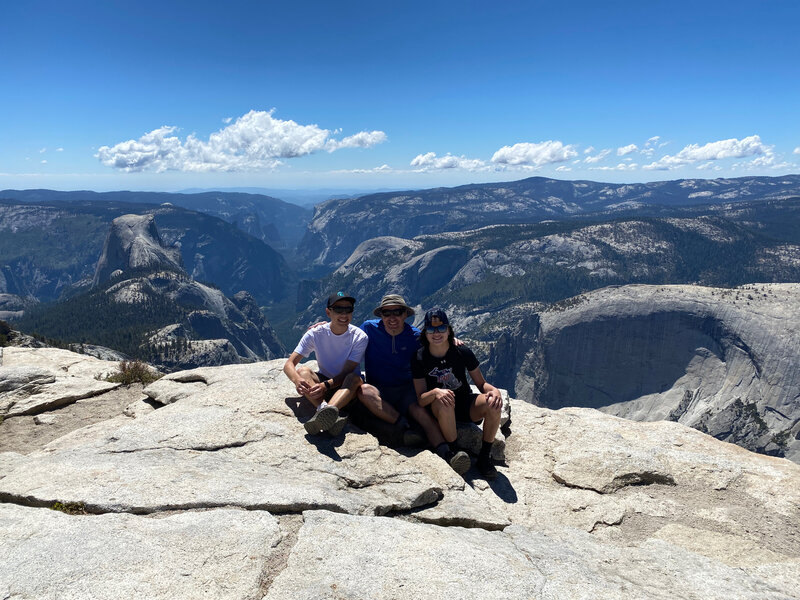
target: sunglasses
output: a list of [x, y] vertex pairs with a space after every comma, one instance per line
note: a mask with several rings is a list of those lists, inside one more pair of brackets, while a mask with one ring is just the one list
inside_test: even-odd
[[354, 306], [330, 306], [330, 310], [337, 314], [351, 314], [354, 310]]
[[406, 314], [407, 310], [404, 308], [399, 308], [395, 309], [383, 309], [380, 314], [385, 317], [394, 316], [401, 316]]
[[427, 326], [426, 329], [426, 333], [432, 334], [435, 333], [444, 333], [448, 331], [448, 325], [441, 325], [436, 327], [432, 326]]

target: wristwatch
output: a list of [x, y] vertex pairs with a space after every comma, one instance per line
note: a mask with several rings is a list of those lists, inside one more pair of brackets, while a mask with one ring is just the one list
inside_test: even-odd
[[323, 383], [327, 390], [330, 390], [331, 388], [331, 384], [330, 386], [329, 380], [325, 380]]

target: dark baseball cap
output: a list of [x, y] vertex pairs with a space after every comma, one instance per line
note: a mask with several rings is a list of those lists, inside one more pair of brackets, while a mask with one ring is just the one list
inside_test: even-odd
[[449, 321], [447, 316], [444, 310], [439, 307], [436, 307], [426, 312], [424, 320], [425, 326], [426, 328], [432, 325], [432, 320], [435, 318], [439, 320], [443, 325], [449, 325]]
[[329, 308], [338, 301], [345, 300], [349, 301], [353, 304], [357, 303], [354, 297], [349, 296], [343, 292], [339, 291], [330, 295], [327, 301], [327, 307]]

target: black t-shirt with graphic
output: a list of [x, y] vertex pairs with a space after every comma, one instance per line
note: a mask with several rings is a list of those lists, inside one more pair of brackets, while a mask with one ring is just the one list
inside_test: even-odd
[[427, 390], [438, 388], [454, 390], [456, 397], [469, 397], [472, 393], [467, 377], [467, 373], [479, 367], [479, 363], [472, 351], [463, 345], [458, 347], [451, 345], [444, 357], [434, 357], [427, 348], [420, 348], [412, 358], [411, 362], [412, 374], [415, 379], [425, 379]]

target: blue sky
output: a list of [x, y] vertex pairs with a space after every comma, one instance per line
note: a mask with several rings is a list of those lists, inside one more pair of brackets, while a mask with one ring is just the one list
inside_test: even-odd
[[33, 0], [0, 6], [0, 188], [180, 190], [187, 188], [265, 187], [274, 188], [413, 188], [518, 179], [534, 175], [619, 182], [800, 173], [800, 3], [794, 1], [503, 2], [342, 2], [208, 2], [42, 2]]

